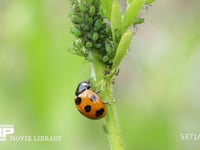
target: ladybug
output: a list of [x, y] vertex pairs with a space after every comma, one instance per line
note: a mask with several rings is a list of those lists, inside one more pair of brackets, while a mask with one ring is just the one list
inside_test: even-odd
[[90, 119], [99, 119], [104, 117], [106, 113], [105, 105], [104, 104], [101, 100], [97, 93], [91, 90], [91, 84], [89, 82], [85, 81], [79, 83], [75, 92], [75, 103], [77, 108], [81, 114]]

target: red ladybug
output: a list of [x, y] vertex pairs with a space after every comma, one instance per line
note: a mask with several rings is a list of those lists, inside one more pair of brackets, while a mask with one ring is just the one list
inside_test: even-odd
[[90, 119], [99, 119], [104, 117], [106, 113], [105, 105], [104, 104], [100, 98], [97, 94], [97, 93], [91, 90], [90, 91], [91, 85], [89, 82], [84, 81], [80, 83], [79, 83], [76, 90], [75, 95], [75, 103], [77, 108], [81, 114]]

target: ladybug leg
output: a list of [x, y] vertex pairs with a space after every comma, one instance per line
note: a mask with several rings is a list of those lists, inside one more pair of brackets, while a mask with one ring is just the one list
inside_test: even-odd
[[94, 92], [96, 93], [97, 94], [98, 94], [102, 91], [98, 90]]
[[105, 124], [103, 126], [103, 130], [105, 134], [108, 134], [108, 130]]
[[109, 105], [111, 104], [108, 102], [103, 102], [104, 104]]
[[93, 79], [89, 79], [87, 80], [86, 80], [90, 85], [91, 87], [91, 83], [93, 82]]
[[[102, 103], [110, 105], [112, 104], [106, 101]], [[114, 97], [112, 100], [112, 103], [116, 103], [116, 101]]]

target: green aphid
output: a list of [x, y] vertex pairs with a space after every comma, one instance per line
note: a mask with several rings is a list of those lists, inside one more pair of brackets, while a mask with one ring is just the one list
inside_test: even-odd
[[111, 54], [113, 50], [111, 46], [111, 45], [106, 42], [105, 49], [106, 47], [106, 52], [109, 54]]
[[89, 31], [90, 29], [89, 25], [84, 25], [83, 28], [85, 31]]
[[83, 46], [83, 43], [81, 39], [75, 39], [73, 43], [75, 47], [80, 48], [84, 47]]
[[145, 4], [150, 5], [156, 0], [145, 0]]
[[92, 37], [93, 41], [97, 41], [99, 37], [98, 33], [95, 32], [93, 35], [93, 39]]
[[93, 18], [89, 18], [88, 21], [89, 25], [92, 25], [94, 20]]
[[87, 23], [89, 19], [89, 15], [87, 14], [85, 14], [84, 17], [84, 21]]
[[98, 44], [95, 44], [95, 48], [98, 48], [99, 49], [103, 47], [104, 46], [100, 43], [96, 43]]
[[108, 62], [109, 58], [110, 57], [106, 55], [104, 56], [103, 57], [103, 61], [104, 63]]
[[105, 29], [107, 34], [110, 35], [111, 33], [111, 28], [110, 27], [106, 27], [106, 29]]
[[92, 33], [88, 33], [87, 36], [89, 39], [93, 39], [93, 37]]
[[103, 24], [102, 20], [100, 19], [99, 19], [95, 22], [94, 29], [95, 31], [99, 31], [99, 28], [100, 30]]
[[86, 48], [92, 48], [93, 46], [92, 42], [87, 42], [86, 44]]
[[95, 6], [91, 6], [89, 12], [92, 17], [95, 15], [96, 10]]
[[80, 50], [82, 53], [87, 54], [88, 52], [86, 48], [82, 47]]
[[77, 37], [78, 37], [82, 36], [82, 32], [78, 29], [76, 27], [72, 27], [71, 32]]
[[133, 24], [134, 25], [136, 25], [144, 23], [144, 18], [136, 18]]
[[72, 19], [74, 23], [81, 23], [82, 22], [82, 18], [81, 18], [78, 16], [74, 15]]
[[79, 6], [80, 12], [84, 13], [85, 11], [86, 13], [87, 8], [82, 4]]

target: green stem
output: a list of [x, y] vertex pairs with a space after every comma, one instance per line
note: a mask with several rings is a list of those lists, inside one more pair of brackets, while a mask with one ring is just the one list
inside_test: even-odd
[[114, 100], [112, 83], [113, 79], [113, 76], [105, 76], [104, 71], [105, 73], [106, 68], [102, 64], [95, 62], [93, 65], [92, 70], [95, 75], [96, 78], [95, 79], [96, 85], [98, 85], [98, 89], [102, 90], [101, 91], [100, 95], [102, 99], [103, 99], [105, 103], [109, 103], [106, 106], [107, 110], [107, 113], [105, 117], [105, 131], [107, 135], [110, 145], [111, 149], [114, 150], [125, 150], [125, 149], [124, 145], [120, 128], [116, 111], [116, 104]]
[[105, 91], [105, 100], [109, 99], [110, 106], [109, 104], [107, 107], [107, 114], [105, 118], [105, 122], [106, 126], [105, 126], [108, 132], [107, 133], [111, 148], [111, 149], [116, 150], [125, 150], [122, 138], [122, 135], [120, 129], [117, 115], [116, 110], [116, 104], [117, 103], [113, 102], [112, 89], [108, 84], [105, 90]]

